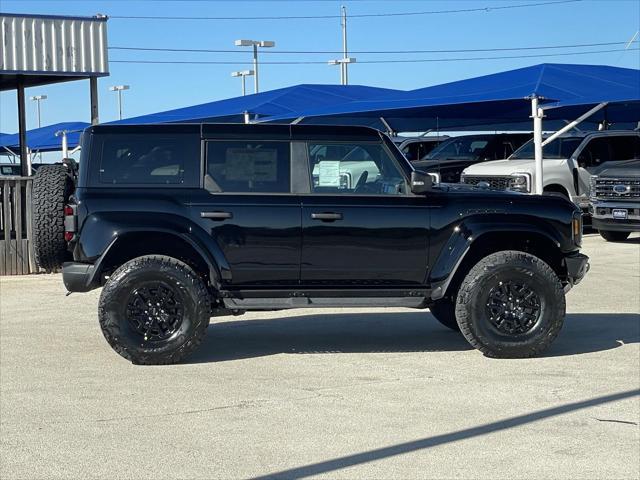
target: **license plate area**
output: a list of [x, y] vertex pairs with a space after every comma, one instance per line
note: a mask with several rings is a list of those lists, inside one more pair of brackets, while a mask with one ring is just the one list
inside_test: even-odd
[[612, 215], [613, 219], [618, 220], [626, 220], [628, 217], [628, 210], [626, 209], [613, 209], [612, 211]]

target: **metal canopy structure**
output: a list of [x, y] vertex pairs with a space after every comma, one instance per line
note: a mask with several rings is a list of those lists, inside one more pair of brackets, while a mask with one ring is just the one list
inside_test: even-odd
[[0, 17], [0, 44], [2, 48], [0, 57], [0, 90], [17, 90], [19, 139], [22, 176], [30, 175], [29, 158], [27, 152], [26, 133], [25, 88], [41, 85], [83, 79], [90, 79], [91, 115], [92, 124], [98, 123], [98, 107], [97, 78], [109, 75], [108, 67], [106, 23], [107, 18], [103, 16], [89, 17], [77, 17], [10, 14], [2, 13]]
[[275, 116], [297, 117], [300, 111], [311, 108], [345, 105], [350, 102], [374, 99], [398, 93], [400, 91], [391, 89], [354, 85], [342, 85], [303, 84], [244, 96], [242, 96], [130, 118], [110, 123], [119, 124], [135, 124], [204, 121], [229, 122], [251, 122], [263, 120]]
[[[82, 131], [90, 125], [88, 122], [63, 122], [30, 130], [26, 132], [26, 145], [30, 152], [46, 152], [63, 150], [63, 142], [66, 137], [67, 148], [75, 148], [79, 143]], [[5, 152], [18, 156], [20, 148], [19, 139], [19, 134], [5, 134], [0, 136], [0, 154]]]

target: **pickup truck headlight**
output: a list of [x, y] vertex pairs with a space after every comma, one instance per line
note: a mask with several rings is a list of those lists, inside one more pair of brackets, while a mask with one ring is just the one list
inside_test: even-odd
[[526, 193], [530, 193], [531, 189], [531, 178], [529, 174], [525, 173], [514, 173], [511, 177], [508, 183], [508, 189], [514, 191]]

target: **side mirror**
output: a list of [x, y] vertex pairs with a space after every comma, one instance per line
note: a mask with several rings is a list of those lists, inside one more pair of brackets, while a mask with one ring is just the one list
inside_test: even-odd
[[432, 177], [428, 174], [424, 172], [420, 171], [413, 171], [411, 174], [411, 192], [415, 194], [424, 194], [428, 192], [432, 189], [433, 181]]

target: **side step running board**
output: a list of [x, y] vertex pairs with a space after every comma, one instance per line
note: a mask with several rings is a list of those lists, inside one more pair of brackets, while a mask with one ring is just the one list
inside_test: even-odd
[[426, 297], [416, 297], [367, 297], [345, 298], [309, 297], [262, 298], [223, 298], [224, 306], [229, 309], [250, 310], [269, 310], [299, 308], [361, 307], [392, 307], [425, 308], [427, 301]]

